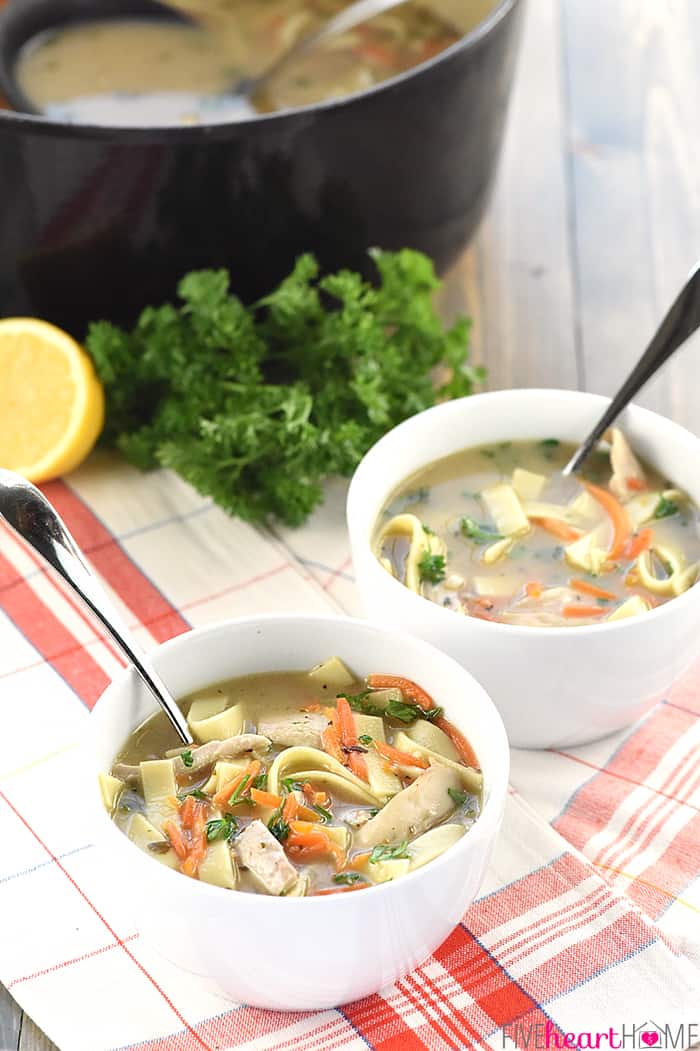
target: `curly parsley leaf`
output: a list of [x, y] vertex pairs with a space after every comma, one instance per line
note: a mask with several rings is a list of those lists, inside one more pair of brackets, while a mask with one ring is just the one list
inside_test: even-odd
[[425, 581], [436, 585], [440, 583], [445, 579], [446, 573], [446, 557], [442, 555], [432, 554], [426, 549], [418, 563], [419, 574], [421, 581]]
[[[429, 258], [407, 248], [397, 252], [372, 251], [380, 280], [376, 287], [349, 270], [320, 277], [318, 264], [311, 255], [300, 256], [288, 278], [259, 302], [247, 307], [231, 292], [226, 270], [188, 273], [178, 285], [179, 303], [146, 308], [132, 330], [125, 331], [103, 321], [91, 324], [85, 343], [106, 391], [107, 415], [102, 439], [142, 469], [168, 466], [230, 513], [256, 523], [276, 518], [293, 526], [302, 523], [322, 498], [322, 481], [328, 474], [350, 475], [368, 448], [390, 427], [441, 399], [469, 394], [484, 373], [468, 364], [469, 323], [462, 319], [446, 330], [436, 314], [432, 295], [439, 285]], [[451, 377], [439, 388], [432, 379], [438, 365], [447, 365]]]
[[654, 511], [654, 519], [660, 519], [672, 516], [678, 513], [679, 508], [676, 502], [662, 495], [659, 500]]

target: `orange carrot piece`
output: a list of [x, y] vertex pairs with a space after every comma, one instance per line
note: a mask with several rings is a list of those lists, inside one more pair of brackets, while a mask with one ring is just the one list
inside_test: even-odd
[[622, 552], [622, 558], [631, 560], [636, 558], [651, 546], [653, 539], [653, 530], [650, 528], [644, 528], [628, 540]]
[[167, 836], [173, 849], [178, 857], [181, 861], [186, 858], [188, 851], [188, 847], [185, 841], [181, 830], [178, 825], [174, 820], [170, 819], [163, 823], [163, 829]]
[[541, 597], [543, 590], [543, 586], [541, 582], [537, 581], [531, 581], [526, 584], [525, 590], [528, 597], [537, 598]]
[[[354, 717], [347, 699], [340, 696], [337, 700], [337, 708], [341, 742], [341, 747], [352, 749], [359, 746]], [[352, 772], [358, 777], [366, 782], [370, 779], [366, 761], [362, 753], [354, 751], [345, 752], [347, 759], [347, 764]]]
[[253, 760], [240, 773], [224, 786], [213, 798], [214, 805], [220, 807], [225, 806], [233, 793], [247, 775], [251, 783], [261, 770], [261, 763], [257, 760]]
[[474, 750], [469, 742], [459, 730], [448, 720], [442, 716], [434, 721], [436, 726], [441, 729], [449, 737], [459, 754], [461, 759], [467, 766], [471, 767], [477, 771], [481, 769], [478, 759]]
[[328, 726], [321, 734], [321, 741], [324, 750], [330, 755], [343, 765], [346, 765], [346, 756], [341, 747], [340, 738], [336, 729], [332, 726]]
[[569, 584], [572, 589], [595, 597], [612, 601], [617, 599], [618, 596], [611, 592], [583, 579], [570, 579]]
[[625, 479], [626, 487], [633, 491], [641, 491], [646, 490], [648, 486], [645, 480], [637, 477], [629, 477]]
[[194, 800], [194, 807], [192, 816], [191, 837], [191, 846], [187, 856], [181, 864], [182, 871], [185, 875], [196, 877], [201, 863], [207, 854], [206, 824], [207, 806], [206, 802], [199, 800]]
[[571, 618], [581, 618], [596, 617], [604, 615], [608, 611], [605, 607], [580, 605], [570, 605], [564, 607], [562, 611], [564, 617]]
[[373, 745], [379, 755], [390, 763], [397, 766], [407, 766], [427, 769], [430, 765], [428, 761], [422, 758], [397, 749], [387, 743], [374, 740]]
[[313, 896], [324, 896], [355, 891], [367, 888], [370, 884], [363, 882], [359, 882], [349, 885], [324, 889], [314, 892]]
[[548, 517], [533, 517], [531, 521], [559, 539], [570, 541], [574, 541], [578, 539], [583, 535], [581, 531], [557, 519]]
[[277, 809], [282, 804], [282, 798], [278, 795], [260, 789], [252, 788], [250, 791], [250, 797], [255, 803], [261, 806], [273, 809]]
[[607, 490], [591, 483], [585, 483], [587, 489], [590, 493], [606, 511], [611, 519], [613, 526], [613, 542], [608, 554], [611, 561], [619, 558], [630, 535], [630, 527], [627, 512], [614, 495]]
[[290, 833], [285, 843], [286, 850], [292, 858], [301, 861], [309, 861], [330, 855], [333, 857], [337, 869], [342, 868], [346, 860], [346, 854], [337, 844], [333, 842], [324, 830], [320, 828], [314, 828], [310, 831], [296, 831], [295, 828], [302, 829], [308, 824], [304, 822], [290, 823]]
[[331, 805], [331, 799], [325, 791], [316, 791], [310, 782], [305, 782], [302, 787], [302, 791], [305, 799], [309, 806], [317, 805], [324, 809], [329, 809]]
[[436, 707], [435, 703], [428, 693], [412, 680], [400, 676], [383, 674], [373, 674], [367, 677], [368, 686], [377, 689], [397, 688], [401, 690], [408, 699], [413, 701], [420, 707], [426, 710]]
[[188, 795], [182, 805], [180, 813], [180, 817], [183, 829], [188, 830], [192, 829], [195, 810], [195, 799], [192, 795]]

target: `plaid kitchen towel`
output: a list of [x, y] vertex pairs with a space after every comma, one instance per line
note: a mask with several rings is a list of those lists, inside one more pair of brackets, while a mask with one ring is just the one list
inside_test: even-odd
[[[215, 989], [166, 963], [138, 936], [102, 856], [74, 814], [81, 809], [71, 797], [71, 769], [87, 713], [122, 662], [110, 643], [77, 605], [9, 533], [0, 532], [0, 980], [62, 1051], [105, 1051], [138, 1047], [146, 1051], [219, 1051], [230, 1048], [302, 1051], [497, 1048], [687, 1048], [700, 1037], [700, 668], [631, 731], [570, 751], [513, 752], [512, 787], [500, 839], [480, 897], [445, 943], [414, 974], [362, 1001], [319, 1013], [275, 1013], [229, 1003]], [[284, 610], [360, 613], [344, 527], [344, 486], [331, 482], [324, 506], [302, 530], [263, 531], [231, 519], [166, 471], [144, 476], [106, 454], [98, 454], [78, 473], [44, 487], [146, 647], [193, 627], [240, 614]]]

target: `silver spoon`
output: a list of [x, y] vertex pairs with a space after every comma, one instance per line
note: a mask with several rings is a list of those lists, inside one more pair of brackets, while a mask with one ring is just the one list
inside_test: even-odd
[[604, 433], [641, 388], [682, 344], [700, 327], [700, 260], [695, 265], [678, 295], [663, 319], [647, 348], [612, 400], [600, 419], [560, 473], [566, 477], [578, 471]]
[[[373, 18], [380, 14], [400, 5], [408, 0], [356, 0], [351, 4], [314, 31], [302, 37], [287, 51], [258, 76], [249, 78], [243, 78], [231, 87], [230, 93], [252, 99], [288, 62], [300, 58], [321, 43], [335, 36], [340, 35]], [[201, 0], [196, 4], [191, 0], [169, 0], [170, 4], [185, 9], [192, 13], [195, 5], [200, 14], [212, 9], [211, 3], [206, 0]]]
[[99, 581], [86, 564], [82, 554], [59, 515], [36, 487], [14, 472], [0, 469], [0, 516], [73, 590], [103, 625], [118, 647], [133, 665], [166, 714], [177, 734], [185, 744], [193, 744], [185, 718], [167, 688], [131, 636]]

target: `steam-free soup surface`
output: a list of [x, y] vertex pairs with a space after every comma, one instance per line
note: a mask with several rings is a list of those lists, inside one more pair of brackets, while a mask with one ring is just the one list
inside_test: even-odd
[[191, 877], [229, 889], [294, 896], [348, 892], [395, 879], [433, 860], [465, 835], [480, 811], [482, 776], [470, 744], [444, 716], [440, 705], [415, 683], [390, 674], [357, 679], [337, 657], [309, 672], [272, 673], [231, 680], [199, 693], [182, 704], [196, 745], [184, 750], [162, 712], [153, 716], [133, 733], [115, 761], [111, 774], [100, 776], [104, 802], [119, 828], [154, 859]]
[[[342, 0], [237, 0], [219, 5], [178, 0], [176, 6], [202, 16], [195, 24], [138, 19], [110, 20], [72, 25], [46, 34], [27, 44], [17, 63], [16, 76], [25, 96], [50, 117], [86, 122], [116, 124], [166, 124], [235, 120], [255, 113], [249, 103], [231, 96], [231, 84], [264, 71], [297, 40], [348, 5]], [[302, 106], [364, 90], [439, 53], [480, 22], [495, 5], [494, 0], [473, 0], [460, 4], [445, 0], [441, 3], [409, 3], [375, 18], [284, 67], [254, 104], [261, 111]]]
[[466, 450], [433, 463], [407, 480], [385, 509], [378, 524], [374, 550], [386, 569], [413, 591], [460, 614], [517, 625], [570, 626], [614, 621], [643, 613], [678, 596], [696, 582], [700, 565], [700, 514], [685, 492], [635, 456], [621, 430], [613, 429], [610, 443], [603, 444], [588, 460], [580, 477], [564, 478], [560, 473], [576, 448], [553, 437], [531, 442], [505, 442]]

